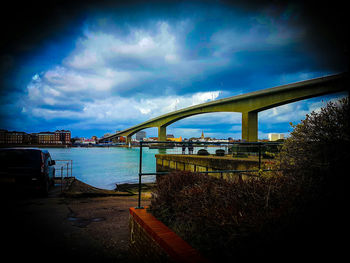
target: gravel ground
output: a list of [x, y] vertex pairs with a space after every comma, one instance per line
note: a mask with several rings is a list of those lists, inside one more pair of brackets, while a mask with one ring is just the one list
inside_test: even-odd
[[[49, 197], [45, 198], [32, 196], [10, 196], [2, 197], [1, 205], [3, 209], [1, 215], [1, 245], [3, 259], [9, 257], [10, 261], [24, 260], [35, 260], [35, 262], [44, 262], [52, 259], [59, 260], [77, 260], [81, 262], [128, 262], [133, 261], [129, 256], [128, 250], [129, 238], [128, 222], [129, 214], [128, 208], [137, 206], [137, 195], [132, 195], [135, 189], [128, 191], [118, 192], [94, 188], [74, 179], [66, 190], [65, 195], [61, 196], [61, 187], [57, 185], [50, 192]], [[142, 195], [142, 205], [149, 205], [150, 191]]]

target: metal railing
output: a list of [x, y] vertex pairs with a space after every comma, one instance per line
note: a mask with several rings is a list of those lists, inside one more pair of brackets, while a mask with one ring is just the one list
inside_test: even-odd
[[[212, 173], [221, 174], [221, 178], [224, 173], [250, 173], [270, 172], [275, 170], [269, 169], [261, 169], [262, 160], [263, 154], [263, 150], [267, 148], [276, 152], [279, 152], [283, 143], [281, 142], [199, 142], [183, 142], [161, 141], [157, 142], [151, 141], [142, 141], [142, 139], [139, 143], [140, 150], [139, 165], [138, 195], [138, 205], [136, 208], [142, 209], [141, 202], [141, 196], [142, 176], [158, 175], [162, 175], [169, 174], [170, 171], [161, 172], [143, 173], [142, 170], [142, 155], [143, 147], [150, 144], [162, 146], [170, 145], [174, 147], [181, 149], [181, 154], [186, 154], [183, 150], [184, 145], [189, 148], [189, 155], [194, 155], [193, 150], [190, 148], [197, 144], [197, 147], [216, 146], [224, 146], [225, 150], [225, 154], [232, 154], [232, 156], [242, 156], [238, 154], [244, 153], [248, 155], [254, 155], [258, 157], [258, 169], [244, 170], [227, 170], [205, 171], [201, 171], [197, 173], [211, 174]], [[167, 147], [159, 147], [160, 149]], [[197, 152], [198, 155], [198, 149]]]
[[59, 178], [61, 179], [61, 192], [63, 192], [64, 179], [72, 178], [73, 176], [73, 160], [55, 160], [56, 164], [55, 166], [56, 172], [59, 171], [59, 177], [55, 174], [55, 178]]

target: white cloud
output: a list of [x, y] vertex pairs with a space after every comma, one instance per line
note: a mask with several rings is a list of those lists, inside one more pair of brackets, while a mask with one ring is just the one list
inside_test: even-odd
[[[57, 65], [39, 74], [34, 74], [31, 81], [27, 86], [28, 95], [31, 101], [46, 103], [41, 99], [37, 98], [43, 95], [52, 96], [63, 99], [68, 97], [77, 96], [81, 98], [95, 98], [102, 99], [114, 94], [118, 95], [122, 92], [131, 91], [145, 85], [151, 85], [159, 80], [171, 81], [182, 85], [186, 82], [199, 77], [213, 70], [217, 70], [226, 65], [227, 61], [214, 59], [189, 60], [181, 56], [181, 45], [177, 40], [174, 30], [179, 30], [176, 26], [172, 29], [167, 22], [157, 22], [155, 31], [149, 31], [138, 28], [130, 28], [129, 34], [121, 36], [117, 34], [86, 30], [83, 37], [79, 38], [75, 50], [63, 60], [62, 65]], [[207, 100], [204, 93], [192, 98], [192, 104], [196, 104]], [[152, 107], [146, 100], [146, 108], [139, 107], [143, 114], [151, 113]], [[55, 100], [49, 99], [45, 102], [52, 106]], [[156, 96], [162, 96], [162, 91], [166, 92], [166, 87]], [[165, 111], [171, 111], [171, 105]], [[209, 95], [216, 98], [218, 94]], [[79, 104], [79, 98], [75, 98]]]
[[[145, 86], [142, 92], [148, 94], [148, 85], [152, 85], [159, 80], [170, 81], [176, 94], [177, 85], [181, 86], [185, 83], [197, 78], [201, 78], [212, 71], [219, 71], [228, 64], [227, 59], [208, 58], [192, 59], [186, 59], [182, 51], [184, 47], [178, 40], [176, 33], [183, 32], [183, 28], [179, 24], [184, 25], [184, 20], [172, 26], [168, 22], [160, 21], [155, 24], [155, 30], [149, 30], [130, 27], [128, 34], [124, 35], [96, 30], [85, 30], [84, 35], [78, 39], [75, 50], [64, 59], [62, 65], [57, 65], [39, 74], [34, 74], [31, 81], [27, 86], [28, 101], [33, 108], [47, 105], [51, 106], [60, 105], [77, 104], [82, 108], [86, 107], [85, 99], [95, 104], [113, 96], [115, 101], [120, 100], [120, 94], [128, 92], [133, 93], [136, 88], [140, 93], [141, 87]], [[174, 102], [172, 97], [166, 96], [168, 88], [156, 87], [161, 92], [154, 95], [153, 99], [145, 99], [134, 105], [143, 116], [153, 116], [169, 112], [178, 109], [215, 99], [219, 96], [219, 91], [197, 93], [179, 98], [175, 97], [179, 102]]]
[[143, 114], [147, 115], [150, 117], [156, 117], [160, 115], [191, 106], [217, 99], [216, 98], [220, 95], [220, 91], [215, 91], [211, 92], [200, 92], [192, 94], [192, 96], [187, 95], [181, 96], [161, 96], [153, 98], [141, 99], [139, 104], [135, 107]]
[[287, 123], [291, 122], [294, 123], [298, 123], [305, 118], [306, 114], [308, 114], [313, 111], [319, 112], [321, 108], [326, 106], [328, 101], [337, 102], [342, 96], [337, 96], [334, 98], [330, 98], [324, 97], [324, 100], [314, 99], [309, 99], [287, 104], [267, 110], [263, 111], [259, 113], [259, 121], [261, 122], [274, 124], [275, 123]]
[[49, 95], [47, 96], [52, 96], [57, 97], [61, 95], [61, 92], [53, 88], [48, 86], [44, 86], [43, 89], [45, 94]]
[[88, 74], [74, 70], [61, 67], [57, 67], [53, 69], [48, 71], [44, 75], [44, 80], [46, 81], [46, 85], [49, 85], [55, 88], [64, 92], [90, 91], [94, 91], [98, 92], [111, 90], [113, 87], [126, 82], [131, 79], [130, 73], [121, 71], [117, 71], [107, 68], [102, 69], [104, 70], [99, 70], [99, 72]]
[[57, 110], [38, 108], [32, 108], [31, 110], [31, 114], [35, 117], [39, 117], [48, 120], [56, 118], [75, 119], [77, 119], [78, 118], [80, 114], [78, 114], [75, 112], [67, 110]]
[[78, 40], [76, 50], [68, 57], [64, 61], [65, 65], [77, 69], [94, 69], [107, 66], [113, 62], [118, 68], [118, 61], [130, 59], [137, 59], [145, 63], [164, 65], [165, 62], [174, 64], [179, 58], [177, 51], [179, 45], [176, 41], [175, 35], [171, 33], [169, 24], [165, 22], [158, 22], [156, 26], [156, 35], [145, 30], [136, 28], [131, 28], [129, 35], [125, 37], [120, 35], [102, 32], [86, 31], [83, 37]]
[[66, 64], [71, 67], [73, 68], [80, 69], [86, 69], [92, 67], [96, 67], [96, 65], [101, 65], [102, 61], [100, 57], [98, 57], [97, 52], [93, 50], [91, 50], [85, 49], [84, 51], [79, 54], [73, 56], [66, 60]]
[[294, 102], [296, 103], [291, 103], [260, 112], [258, 116], [260, 122], [271, 123], [287, 123], [297, 121], [299, 121], [305, 117], [305, 116], [309, 111], [305, 109], [304, 110], [305, 103], [301, 102]]
[[197, 93], [192, 96], [192, 105], [196, 105], [205, 102], [217, 99], [219, 97], [220, 93], [220, 91], [215, 91], [213, 92], [201, 92]]
[[40, 81], [40, 76], [37, 74], [35, 74], [32, 78], [32, 80], [36, 81]]
[[[29, 95], [28, 100], [32, 102], [28, 104], [27, 111], [30, 110], [35, 117], [39, 117], [47, 119], [62, 118], [72, 119], [76, 120], [80, 119], [86, 121], [98, 123], [101, 122], [115, 123], [122, 122], [128, 122], [133, 125], [172, 111], [181, 107], [188, 107], [194, 104], [192, 102], [201, 103], [206, 102], [217, 97], [219, 93], [218, 91], [201, 93], [196, 93], [191, 96], [169, 96], [144, 99], [138, 100], [134, 98], [128, 98], [116, 96], [100, 99], [96, 99], [87, 102], [81, 101], [77, 97], [72, 101], [66, 101], [68, 106], [73, 103], [78, 103], [83, 106], [81, 111], [66, 109], [45, 109], [40, 106], [45, 105], [51, 105], [60, 104], [55, 96], [46, 96], [48, 92], [56, 92], [47, 87], [41, 87], [31, 86], [30, 90], [30, 94], [35, 94], [35, 101], [31, 101], [33, 98]], [[64, 101], [59, 102], [64, 105]]]

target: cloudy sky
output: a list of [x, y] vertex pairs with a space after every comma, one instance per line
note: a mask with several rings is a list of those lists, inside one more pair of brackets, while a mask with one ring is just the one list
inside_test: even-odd
[[[7, 40], [1, 44], [0, 128], [27, 132], [52, 131], [59, 129], [70, 129], [73, 136], [88, 137], [124, 129], [165, 113], [201, 103], [294, 82], [347, 71], [347, 42], [343, 34], [346, 8], [342, 9], [341, 5], [319, 6], [316, 13], [312, 6], [301, 5], [302, 1], [291, 1], [283, 4], [273, 1], [228, 1], [87, 1], [72, 3], [60, 3], [43, 7], [32, 3], [19, 9], [14, 5], [4, 12], [11, 13], [10, 18], [2, 18], [1, 26], [9, 32]], [[168, 133], [184, 137], [200, 136], [202, 130], [206, 136], [220, 138], [241, 138], [241, 113], [211, 113], [185, 119], [168, 126]], [[344, 96], [344, 94], [335, 94], [286, 105], [259, 113], [259, 138], [266, 138], [269, 132], [287, 133], [291, 130], [289, 122], [297, 123], [308, 113], [321, 107], [328, 101]], [[148, 136], [157, 136], [157, 130], [152, 128], [145, 130]]]

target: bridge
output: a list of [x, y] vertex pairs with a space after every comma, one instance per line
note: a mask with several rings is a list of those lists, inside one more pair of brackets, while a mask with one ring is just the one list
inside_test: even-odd
[[348, 72], [344, 73], [317, 78], [280, 86], [231, 97], [200, 104], [171, 112], [149, 120], [104, 138], [99, 141], [108, 141], [121, 136], [126, 136], [127, 142], [131, 142], [131, 136], [139, 131], [147, 128], [158, 127], [158, 141], [166, 141], [166, 127], [171, 124], [182, 119], [195, 115], [216, 112], [238, 112], [242, 113], [242, 140], [249, 142], [253, 142], [258, 141], [258, 113], [265, 110], [301, 100], [333, 93], [336, 93], [349, 90], [348, 79]]

